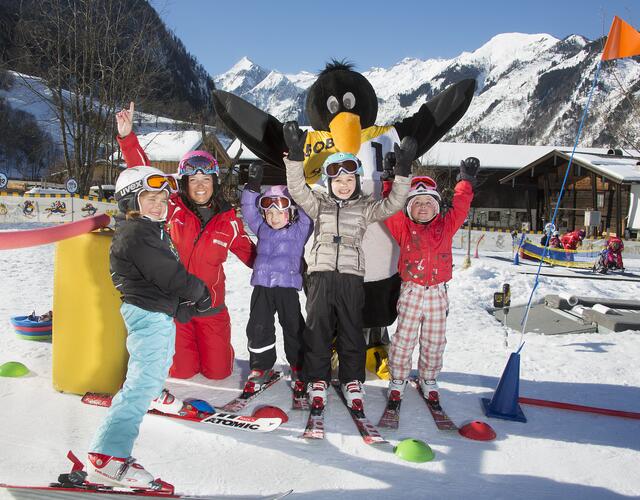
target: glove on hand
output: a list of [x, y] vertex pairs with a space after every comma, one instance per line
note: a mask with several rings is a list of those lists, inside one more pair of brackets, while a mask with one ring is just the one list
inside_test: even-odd
[[417, 143], [414, 138], [408, 136], [403, 138], [400, 145], [394, 144], [394, 148], [396, 163], [394, 169], [394, 174], [400, 176], [407, 177], [411, 175], [411, 168], [412, 162], [415, 158], [417, 147]]
[[466, 180], [470, 182], [475, 186], [477, 175], [480, 165], [478, 158], [474, 157], [469, 157], [461, 162], [460, 169], [457, 179], [458, 181], [462, 180]]
[[259, 162], [255, 162], [249, 165], [248, 172], [248, 181], [245, 187], [250, 190], [256, 192], [260, 193], [260, 187], [262, 182], [264, 171], [263, 165]]
[[302, 131], [299, 127], [297, 121], [288, 121], [283, 126], [283, 135], [288, 148], [288, 158], [293, 161], [304, 161], [304, 147], [306, 139], [307, 131]]
[[387, 152], [384, 158], [383, 163], [383, 170], [381, 176], [381, 180], [386, 181], [393, 180], [394, 176], [394, 168], [396, 164], [396, 158], [394, 152]]
[[195, 306], [189, 302], [184, 303], [180, 303], [177, 310], [175, 318], [179, 323], [186, 323], [190, 321], [192, 317], [196, 314]]
[[201, 298], [195, 303], [195, 309], [197, 313], [202, 313], [207, 311], [211, 308], [212, 304], [211, 300], [211, 296], [208, 288], [205, 288], [205, 292]]

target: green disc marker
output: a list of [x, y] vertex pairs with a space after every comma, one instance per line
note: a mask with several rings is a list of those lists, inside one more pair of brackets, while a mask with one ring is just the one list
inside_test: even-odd
[[406, 461], [420, 463], [431, 461], [435, 455], [432, 449], [425, 442], [415, 439], [410, 438], [402, 441], [394, 448], [394, 452], [397, 456]]
[[15, 362], [11, 361], [0, 365], [0, 376], [7, 377], [21, 377], [29, 373], [29, 369], [23, 364], [19, 362]]

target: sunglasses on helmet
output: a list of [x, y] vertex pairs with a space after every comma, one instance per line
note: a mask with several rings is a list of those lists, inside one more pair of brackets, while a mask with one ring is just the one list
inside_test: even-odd
[[215, 159], [202, 156], [192, 156], [181, 161], [179, 165], [179, 176], [187, 176], [194, 175], [199, 172], [206, 175], [219, 174], [219, 166]]
[[356, 174], [360, 166], [359, 163], [353, 160], [346, 160], [344, 161], [330, 164], [326, 166], [326, 175], [331, 178], [337, 177], [339, 175], [343, 173], [346, 174]]
[[173, 176], [169, 175], [152, 174], [144, 178], [144, 182], [143, 185], [145, 190], [156, 191], [160, 191], [166, 188], [168, 188], [170, 192], [174, 193], [178, 191], [178, 185], [176, 180]]
[[259, 208], [265, 211], [273, 207], [281, 211], [285, 211], [291, 207], [291, 202], [290, 198], [277, 196], [278, 197], [266, 196], [262, 196], [259, 200]]

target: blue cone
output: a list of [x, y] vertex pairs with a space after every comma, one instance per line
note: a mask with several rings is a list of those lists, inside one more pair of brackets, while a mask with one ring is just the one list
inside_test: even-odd
[[514, 256], [514, 260], [513, 264], [515, 265], [519, 265], [519, 248], [517, 248]]
[[519, 398], [519, 374], [520, 358], [519, 351], [511, 354], [506, 367], [491, 400], [487, 398], [482, 398], [482, 402], [484, 407], [486, 416], [490, 417], [523, 422], [527, 420], [518, 402]]

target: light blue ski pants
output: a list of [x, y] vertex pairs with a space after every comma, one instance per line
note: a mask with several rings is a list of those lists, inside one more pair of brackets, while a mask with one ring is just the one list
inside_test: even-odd
[[161, 394], [175, 351], [175, 326], [173, 318], [163, 313], [151, 312], [130, 304], [122, 303], [121, 311], [128, 333], [126, 344], [129, 356], [126, 378], [122, 388], [114, 397], [106, 417], [98, 429], [90, 448], [91, 452], [120, 457], [129, 457], [138, 434], [141, 422], [150, 405], [150, 402]]

